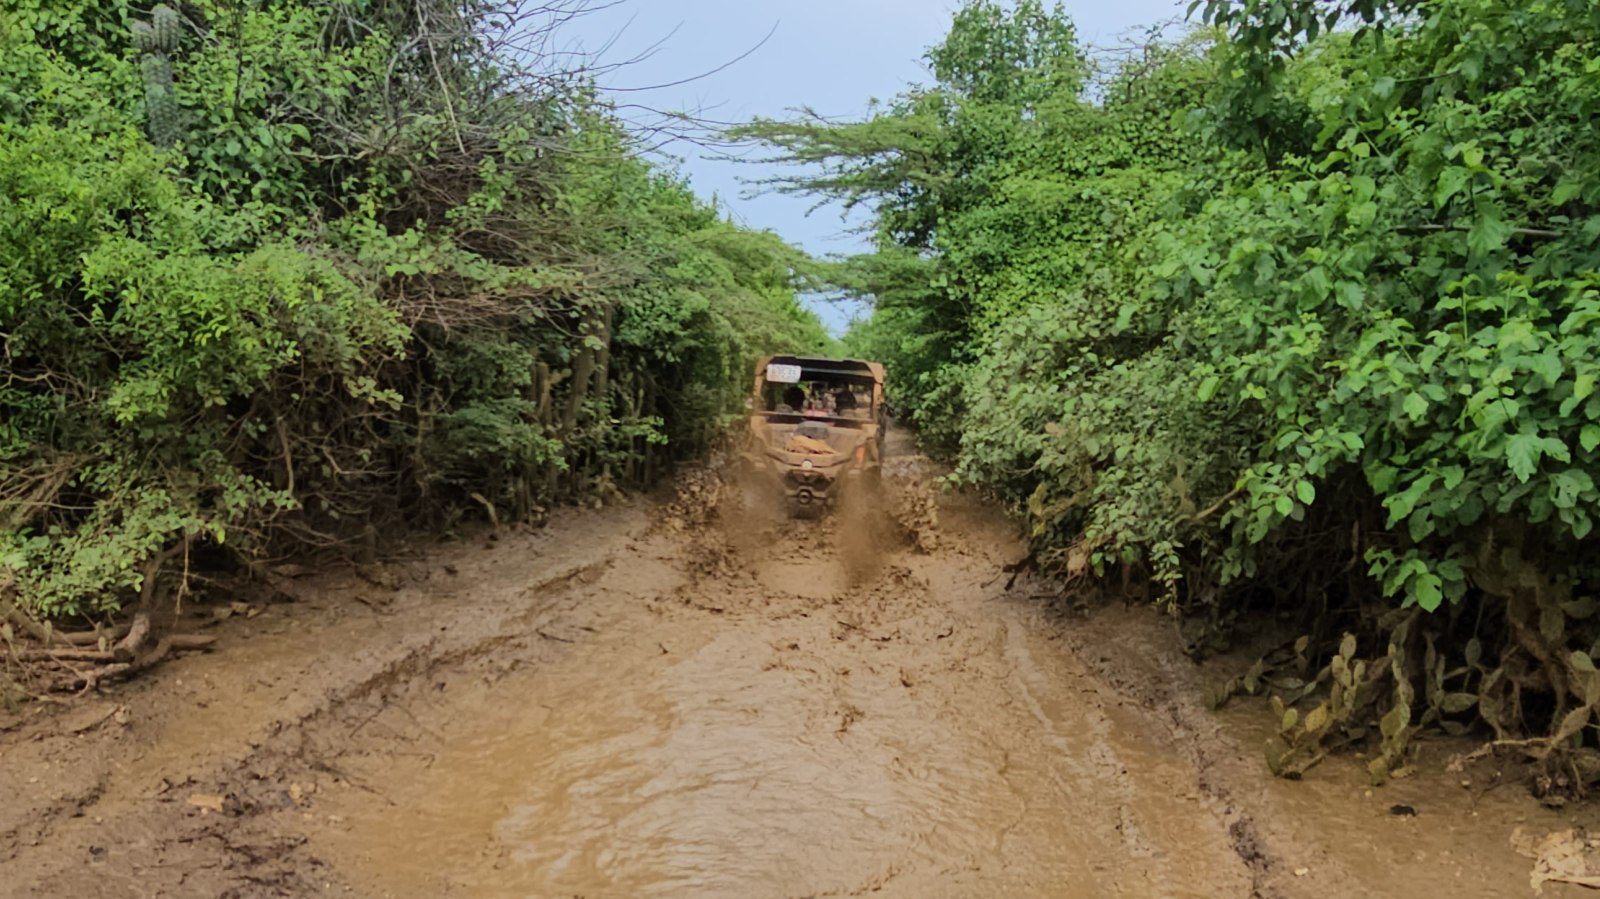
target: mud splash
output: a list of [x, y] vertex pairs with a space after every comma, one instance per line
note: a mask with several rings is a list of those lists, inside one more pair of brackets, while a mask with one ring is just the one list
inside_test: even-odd
[[[729, 541], [749, 542], [750, 518], [741, 516], [739, 532], [709, 531], [680, 547], [652, 547], [670, 563], [617, 565], [582, 591], [589, 624], [561, 635], [575, 642], [563, 658], [486, 684], [450, 690], [449, 702], [386, 720], [382, 745], [342, 763], [352, 780], [372, 786], [324, 803], [343, 825], [317, 834], [312, 846], [357, 880], [389, 895], [843, 895], [882, 890], [920, 896], [1006, 892], [1078, 896], [1243, 894], [1250, 886], [1221, 826], [1193, 827], [1191, 801], [1171, 797], [1180, 771], [1134, 784], [1121, 775], [1130, 764], [1159, 771], [1136, 747], [1119, 748], [1108, 718], [1071, 700], [1073, 674], [1043, 662], [1025, 624], [999, 612], [1005, 601], [992, 574], [1003, 560], [982, 548], [932, 557], [914, 553], [887, 521], [873, 534], [859, 521], [768, 522], [761, 551], [730, 554]], [[875, 572], [863, 568], [862, 545], [881, 548]]]
[[549, 531], [444, 551], [400, 572], [399, 589], [353, 604], [337, 578], [308, 584], [304, 607], [263, 614], [232, 650], [179, 663], [112, 700], [113, 709], [77, 732], [70, 715], [0, 733], [0, 788], [23, 803], [0, 804], [0, 895], [93, 895], [628, 896], [1226, 896], [1529, 895], [1530, 866], [1509, 837], [1595, 823], [1588, 812], [1551, 813], [1484, 771], [1445, 775], [1443, 745], [1417, 767], [1437, 772], [1372, 792], [1355, 775], [1359, 761], [1331, 761], [1299, 784], [1271, 780], [1257, 756], [1256, 718], [1219, 719], [1200, 706], [1200, 674], [1176, 650], [1174, 636], [1146, 611], [1108, 610], [1087, 620], [1062, 613], [999, 574], [1021, 551], [1006, 524], [983, 509], [930, 489], [925, 462], [902, 456], [885, 505], [815, 522], [782, 520], [711, 497], [718, 514], [671, 506], [559, 518]]

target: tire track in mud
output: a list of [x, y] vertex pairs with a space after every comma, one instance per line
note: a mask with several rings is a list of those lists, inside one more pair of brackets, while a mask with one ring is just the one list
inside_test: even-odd
[[[22, 823], [10, 826], [1, 896], [312, 895], [326, 891], [333, 879], [320, 860], [302, 851], [305, 835], [280, 832], [261, 819], [288, 804], [293, 773], [328, 765], [315, 755], [319, 734], [332, 733], [390, 705], [388, 693], [445, 668], [494, 653], [525, 634], [530, 623], [555, 614], [553, 604], [612, 564], [630, 525], [612, 515], [602, 539], [557, 555], [555, 572], [540, 572], [510, 590], [496, 579], [501, 558], [464, 548], [450, 551], [470, 573], [435, 591], [424, 586], [394, 587], [405, 599], [357, 626], [347, 606], [312, 610], [309, 623], [325, 628], [327, 648], [337, 653], [339, 670], [318, 693], [318, 679], [286, 687], [295, 708], [219, 712], [220, 726], [195, 721], [227, 703], [223, 695], [184, 708], [172, 693], [188, 675], [211, 682], [207, 668], [225, 668], [234, 689], [252, 677], [244, 668], [261, 645], [270, 644], [264, 655], [305, 671], [318, 669], [321, 655], [304, 640], [259, 635], [233, 653], [186, 659], [124, 689], [122, 728], [101, 728], [99, 744], [87, 750], [48, 720], [22, 729], [0, 751], [0, 795], [27, 796], [9, 777], [29, 766], [57, 774], [48, 799], [10, 806]], [[482, 591], [482, 599], [523, 600], [524, 608], [466, 598], [453, 613], [425, 619], [418, 613], [429, 601]], [[199, 809], [184, 800], [192, 795], [224, 797], [221, 814]], [[363, 577], [337, 576], [328, 587], [350, 592]], [[535, 536], [504, 540], [506, 548], [549, 542]], [[58, 756], [73, 760], [81, 753], [93, 755], [86, 764], [55, 766]], [[477, 614], [493, 621], [475, 626], [460, 626], [461, 617]]]
[[[1088, 676], [1115, 689], [1119, 695], [1135, 697], [1147, 710], [1163, 717], [1170, 725], [1170, 745], [1193, 770], [1193, 785], [1207, 800], [1208, 812], [1226, 827], [1230, 847], [1250, 873], [1250, 896], [1254, 899], [1280, 899], [1283, 895], [1278, 885], [1284, 873], [1284, 865], [1257, 830], [1252, 814], [1238, 805], [1221, 769], [1224, 764], [1214, 757], [1201, 735], [1207, 733], [1216, 741], [1218, 728], [1215, 722], [1204, 718], [1197, 704], [1178, 695], [1167, 684], [1181, 681], [1181, 677], [1157, 685], [1131, 676], [1129, 667], [1106, 663], [1110, 658], [1095, 651], [1096, 647], [1068, 627], [1058, 631]], [[1174, 675], [1163, 661], [1156, 661], [1168, 677]]]

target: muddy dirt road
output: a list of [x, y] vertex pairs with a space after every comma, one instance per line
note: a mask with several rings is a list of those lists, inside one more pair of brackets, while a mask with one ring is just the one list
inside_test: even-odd
[[1513, 831], [1542, 835], [1583, 822], [1540, 807], [1489, 768], [1444, 772], [1449, 746], [1424, 746], [1420, 776], [1371, 791], [1356, 759], [1330, 760], [1298, 784], [1272, 780], [1259, 760], [1259, 705], [1216, 716], [1201, 705], [1202, 672], [1178, 654], [1170, 629], [1144, 609], [1073, 614], [998, 575], [1021, 551], [1007, 525], [958, 499], [934, 499], [915, 485], [921, 463], [902, 456], [895, 481], [912, 533], [884, 518], [788, 522], [722, 510], [705, 522], [695, 500], [562, 514], [546, 530], [460, 542], [378, 570], [296, 581], [297, 602], [222, 626], [222, 652], [182, 659], [113, 694], [0, 726], [0, 896], [846, 896], [1528, 896], [1532, 861], [1512, 850]]

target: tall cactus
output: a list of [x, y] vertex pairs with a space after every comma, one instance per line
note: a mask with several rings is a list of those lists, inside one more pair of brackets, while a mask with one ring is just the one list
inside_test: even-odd
[[151, 21], [158, 52], [170, 54], [178, 48], [180, 36], [180, 16], [172, 7], [161, 3], [152, 10]]
[[143, 53], [152, 53], [157, 51], [159, 47], [154, 28], [150, 23], [136, 20], [132, 24], [131, 28], [135, 47]]
[[170, 56], [178, 48], [181, 35], [181, 20], [176, 10], [164, 3], [152, 10], [150, 22], [135, 21], [132, 25], [133, 44], [144, 54], [140, 67], [145, 90], [147, 135], [152, 142], [161, 147], [170, 147], [176, 143], [181, 134], [181, 111], [177, 101]]

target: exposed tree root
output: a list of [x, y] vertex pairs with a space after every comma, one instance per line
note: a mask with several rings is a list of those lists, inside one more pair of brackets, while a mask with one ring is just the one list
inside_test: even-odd
[[161, 637], [148, 652], [130, 661], [113, 661], [100, 667], [86, 671], [73, 670], [70, 675], [56, 680], [52, 686], [57, 691], [91, 692], [101, 683], [108, 680], [134, 675], [155, 665], [174, 652], [179, 651], [209, 649], [215, 641], [214, 637], [199, 635], [169, 635]]
[[[16, 654], [19, 661], [28, 662], [55, 661], [70, 661], [108, 663], [134, 660], [120, 649], [107, 650], [39, 648], [19, 650]], [[208, 649], [215, 643], [217, 637], [210, 635], [184, 634], [165, 637], [163, 641], [167, 643], [169, 651], [178, 651]]]
[[193, 634], [164, 634], [157, 638], [150, 611], [156, 591], [153, 577], [148, 577], [139, 610], [126, 627], [80, 632], [59, 632], [24, 613], [10, 598], [12, 579], [0, 580], [0, 623], [8, 623], [20, 630], [20, 639], [14, 639], [0, 656], [19, 667], [20, 681], [41, 692], [90, 692], [105, 680], [132, 675], [155, 665], [174, 652], [208, 650], [216, 641], [216, 636]]

